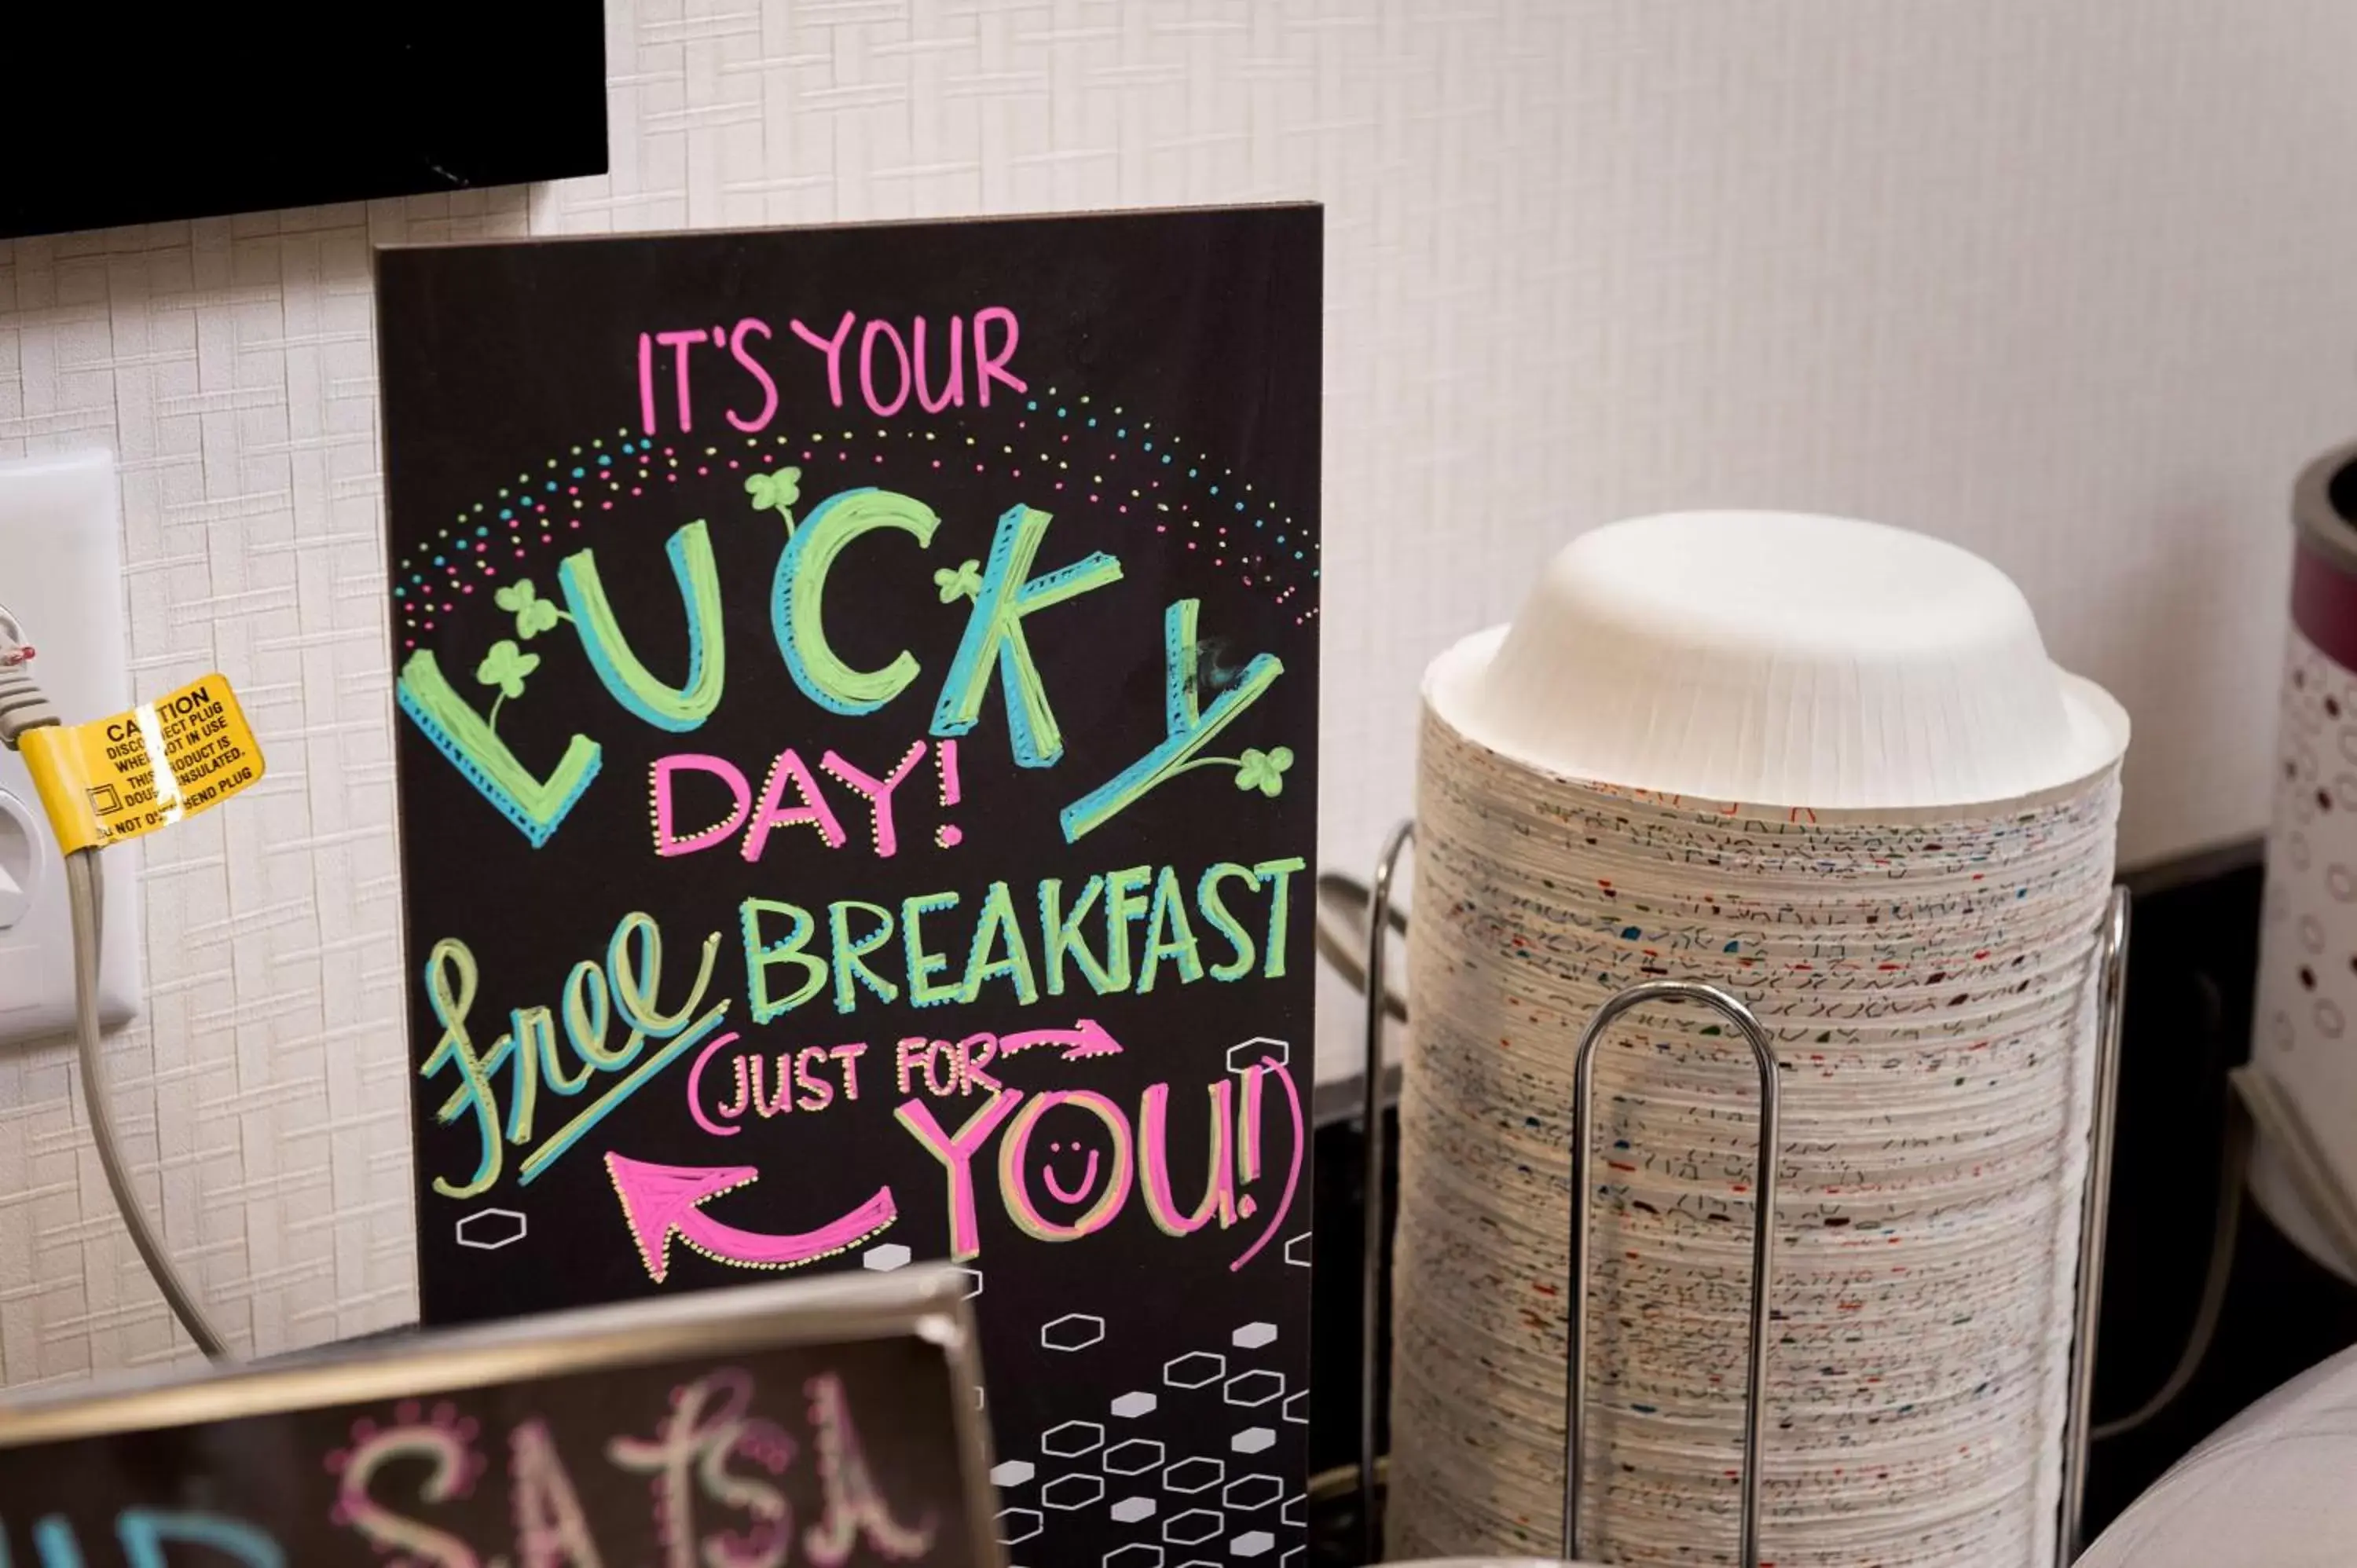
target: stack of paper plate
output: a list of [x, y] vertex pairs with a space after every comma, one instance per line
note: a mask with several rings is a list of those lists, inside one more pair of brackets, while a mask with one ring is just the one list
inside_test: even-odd
[[[1648, 978], [1703, 980], [1744, 998], [1775, 1039], [1783, 1109], [1762, 1500], [1762, 1556], [1782, 1567], [1953, 1563], [1995, 1568], [2050, 1560], [2093, 1046], [2093, 940], [2110, 883], [2124, 715], [2100, 691], [2053, 670], [2018, 590], [1991, 566], [1939, 542], [1861, 522], [1755, 514], [1697, 514], [1616, 525], [1564, 552], [1512, 630], [1474, 637], [1437, 660], [1426, 682], [1395, 1295], [1392, 1555], [1559, 1551], [1573, 1047], [1592, 1012], [1616, 991]], [[1710, 1015], [1668, 1006], [1632, 1012], [1606, 1044], [1598, 1077], [1586, 1552], [1610, 1563], [1708, 1563], [1734, 1557], [1758, 1101], [1749, 1051]]]

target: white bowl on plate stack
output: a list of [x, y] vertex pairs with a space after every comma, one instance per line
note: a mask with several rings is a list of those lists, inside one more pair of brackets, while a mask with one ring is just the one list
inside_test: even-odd
[[[1707, 513], [1646, 519], [1591, 532], [1559, 554], [1513, 627], [1473, 636], [1435, 661], [1426, 689], [1394, 1313], [1391, 1556], [1555, 1553], [1560, 1542], [1572, 1053], [1589, 1015], [1626, 985], [1665, 976], [1717, 983], [1753, 1007], [1776, 1045], [1782, 1110], [1761, 1505], [1761, 1556], [1783, 1568], [2009, 1567], [2050, 1562], [2094, 1046], [2093, 954], [2110, 882], [2125, 716], [2104, 693], [2052, 666], [2021, 595], [1996, 569], [1950, 545], [1870, 523], [1779, 514]], [[1735, 1556], [1758, 1093], [1749, 1050], [1709, 1013], [1670, 1005], [1630, 1013], [1601, 1048], [1595, 1144], [1590, 1423], [1582, 1549], [1611, 1563], [1727, 1563]]]

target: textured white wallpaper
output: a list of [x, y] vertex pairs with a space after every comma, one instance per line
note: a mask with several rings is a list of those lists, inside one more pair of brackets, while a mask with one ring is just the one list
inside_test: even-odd
[[[135, 1162], [170, 1238], [240, 1348], [264, 1353], [402, 1321], [413, 1284], [368, 252], [372, 242], [1302, 197], [1329, 202], [1327, 855], [1355, 870], [1408, 798], [1415, 675], [1448, 639], [1510, 612], [1534, 565], [1577, 530], [1643, 510], [1729, 503], [1846, 510], [1920, 527], [1980, 549], [2023, 583], [2059, 658], [2110, 684], [2135, 714], [2124, 851], [2144, 859], [2261, 826], [2287, 550], [2284, 496], [2299, 461], [2357, 426], [2356, 9], [2336, 0], [608, 0], [613, 174], [561, 186], [0, 243], [0, 456], [108, 443], [124, 463], [126, 591], [143, 693], [220, 667], [238, 682], [268, 755], [272, 777], [233, 805], [151, 841], [145, 886], [150, 1012], [113, 1047]], [[60, 1047], [0, 1053], [0, 1384], [48, 1381], [180, 1353], [106, 1197]]]

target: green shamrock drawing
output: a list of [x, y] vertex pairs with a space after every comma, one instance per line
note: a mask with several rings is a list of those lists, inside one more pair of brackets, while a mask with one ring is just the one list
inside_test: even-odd
[[1287, 746], [1278, 746], [1267, 748], [1247, 747], [1237, 757], [1198, 757], [1170, 770], [1174, 774], [1204, 768], [1226, 768], [1235, 769], [1234, 785], [1241, 791], [1257, 790], [1265, 797], [1275, 798], [1283, 794], [1284, 776], [1296, 760], [1294, 752]]
[[791, 509], [798, 503], [801, 471], [798, 467], [788, 467], [774, 471], [749, 474], [745, 482], [745, 489], [755, 510], [775, 510], [785, 519], [790, 537], [795, 525]]
[[1266, 797], [1274, 798], [1282, 794], [1283, 776], [1295, 760], [1290, 747], [1279, 746], [1265, 751], [1259, 748], [1247, 748], [1243, 752], [1236, 769], [1235, 787], [1246, 792], [1256, 788]]
[[982, 586], [979, 560], [968, 559], [953, 569], [942, 568], [932, 573], [940, 601], [946, 606], [960, 598], [977, 599]]
[[500, 608], [512, 612], [515, 618], [518, 637], [528, 641], [544, 631], [553, 629], [559, 621], [569, 618], [552, 602], [539, 598], [534, 584], [527, 577], [498, 589], [493, 599]]
[[494, 702], [486, 722], [494, 726], [500, 707], [505, 701], [522, 696], [525, 681], [541, 664], [540, 655], [522, 651], [514, 640], [502, 639], [496, 642], [474, 672], [479, 682], [499, 688], [500, 694]]

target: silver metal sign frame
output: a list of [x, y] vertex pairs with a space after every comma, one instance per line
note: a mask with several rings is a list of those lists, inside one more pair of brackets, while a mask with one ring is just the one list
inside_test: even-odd
[[0, 1406], [0, 1454], [39, 1444], [537, 1381], [568, 1375], [775, 1349], [914, 1337], [941, 1348], [950, 1382], [974, 1562], [983, 1568], [1001, 1568], [988, 1436], [979, 1408], [981, 1376], [965, 1276], [946, 1267], [926, 1266], [881, 1276], [823, 1278], [739, 1287], [664, 1301], [568, 1311], [488, 1327], [426, 1333], [396, 1341], [331, 1347], [272, 1363], [176, 1370], [158, 1377], [48, 1392]]

